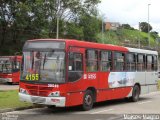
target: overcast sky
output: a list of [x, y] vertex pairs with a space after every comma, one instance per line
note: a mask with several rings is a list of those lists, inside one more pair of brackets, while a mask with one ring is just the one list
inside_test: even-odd
[[132, 27], [137, 28], [138, 28], [138, 22], [148, 22], [148, 4], [152, 4], [149, 7], [149, 14], [150, 22], [149, 22], [153, 28], [153, 31], [157, 31], [160, 35], [160, 0], [100, 0], [102, 1], [100, 5], [99, 3], [98, 9], [99, 9], [101, 14], [104, 16], [105, 20], [105, 21], [114, 22], [120, 22], [121, 24], [126, 23], [130, 24]]

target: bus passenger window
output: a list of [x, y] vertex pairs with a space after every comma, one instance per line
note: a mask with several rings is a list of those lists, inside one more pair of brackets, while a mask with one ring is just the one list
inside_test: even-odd
[[152, 56], [152, 71], [157, 71], [158, 69], [158, 67], [157, 56], [153, 55], [155, 56]]
[[101, 57], [100, 56], [101, 63], [100, 67], [101, 65], [101, 69], [99, 70], [104, 71], [108, 71], [112, 70], [112, 53], [109, 51], [101, 51], [100, 55]]
[[145, 55], [141, 54], [138, 54], [137, 57], [137, 71], [144, 71], [145, 69]]
[[115, 71], [124, 71], [125, 67], [124, 60], [124, 53], [116, 52], [114, 54], [114, 67]]
[[136, 55], [132, 53], [128, 53], [126, 56], [126, 67], [127, 71], [135, 71], [136, 69]]
[[69, 61], [68, 72], [69, 70], [68, 74], [68, 78], [69, 82], [72, 82], [77, 80], [81, 78], [83, 73], [83, 67], [82, 54], [78, 53], [71, 53], [73, 52], [69, 53]]
[[86, 53], [86, 66], [87, 72], [94, 72], [98, 71], [98, 51], [94, 50], [87, 50]]
[[17, 72], [20, 71], [20, 62], [14, 61], [13, 62], [13, 72]]
[[151, 55], [147, 55], [146, 60], [146, 70], [148, 71], [152, 71], [152, 65], [153, 61], [151, 60], [153, 60]]

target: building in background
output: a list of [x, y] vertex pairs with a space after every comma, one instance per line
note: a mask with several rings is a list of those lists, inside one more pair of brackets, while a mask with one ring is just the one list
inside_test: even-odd
[[116, 30], [120, 27], [120, 23], [118, 22], [106, 22], [105, 26], [105, 30]]

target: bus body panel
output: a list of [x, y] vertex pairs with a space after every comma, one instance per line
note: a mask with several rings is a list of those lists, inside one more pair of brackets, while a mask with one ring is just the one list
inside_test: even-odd
[[[141, 87], [141, 94], [146, 94], [150, 92], [153, 92], [157, 90], [157, 84], [158, 76], [158, 72], [156, 71], [150, 71], [140, 72], [136, 71], [135, 74], [136, 72], [136, 80], [135, 78], [134, 84], [139, 83]], [[134, 48], [125, 47], [129, 50], [129, 52], [140, 54], [149, 55], [156, 55], [158, 58], [158, 53], [157, 51], [145, 50]]]
[[0, 81], [3, 83], [8, 82], [12, 82], [12, 73], [8, 74], [2, 73], [0, 73]]
[[12, 75], [12, 82], [14, 83], [18, 83], [20, 79], [20, 71], [16, 72], [15, 71]]

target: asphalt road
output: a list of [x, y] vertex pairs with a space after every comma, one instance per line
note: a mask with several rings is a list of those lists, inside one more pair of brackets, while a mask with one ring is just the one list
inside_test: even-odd
[[123, 117], [126, 115], [133, 115], [131, 114], [138, 115], [135, 117], [143, 118], [143, 115], [154, 114], [159, 114], [154, 116], [156, 119], [160, 119], [160, 96], [160, 91], [158, 92], [156, 92], [141, 96], [140, 100], [137, 102], [128, 102], [125, 100], [124, 99], [120, 100], [115, 100], [99, 103], [95, 104], [93, 109], [89, 111], [81, 111], [81, 109], [79, 107], [63, 108], [47, 109], [49, 108], [39, 108], [24, 110], [20, 111], [16, 111], [5, 113], [3, 113], [3, 118], [8, 115], [14, 115], [9, 117], [17, 117], [17, 119], [15, 120], [122, 120], [126, 119]]
[[19, 89], [19, 85], [10, 85], [6, 83], [2, 83], [4, 84], [0, 84], [0, 90], [15, 90]]

